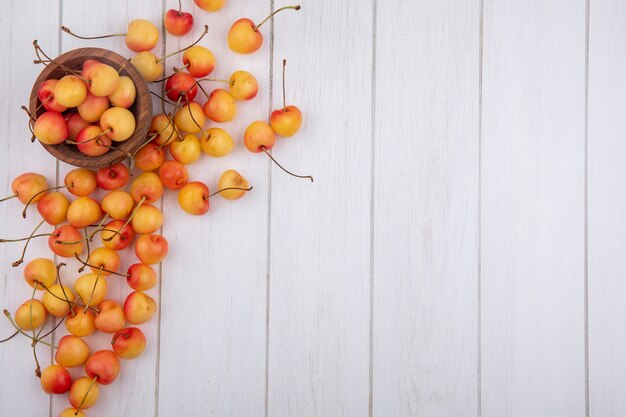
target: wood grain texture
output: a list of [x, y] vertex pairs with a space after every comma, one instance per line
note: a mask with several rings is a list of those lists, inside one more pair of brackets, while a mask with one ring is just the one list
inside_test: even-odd
[[[147, 341], [146, 351], [136, 360], [121, 360], [122, 369], [116, 383], [100, 388], [100, 398], [95, 406], [87, 411], [88, 415], [102, 416], [124, 414], [143, 416], [155, 415], [156, 368], [158, 350], [157, 317], [149, 322], [138, 326], [145, 334]], [[162, 0], [144, 0], [136, 2], [127, 2], [123, 0], [116, 0], [105, 2], [85, 2], [78, 0], [63, 0], [63, 9], [62, 24], [67, 26], [77, 33], [85, 36], [125, 32], [129, 21], [136, 18], [143, 18], [151, 21], [159, 27], [161, 37], [160, 23], [162, 19]], [[92, 46], [108, 49], [130, 58], [134, 53], [127, 48], [123, 37], [98, 40], [85, 40], [77, 39], [63, 33], [61, 45], [63, 52], [79, 47]], [[108, 277], [108, 298], [122, 304], [128, 294], [132, 292], [124, 278]], [[85, 338], [93, 349], [110, 349], [111, 336], [100, 332]], [[79, 275], [76, 271], [80, 265], [74, 260], [62, 260], [68, 264], [65, 270], [64, 281], [71, 284]], [[133, 263], [137, 262], [132, 249], [120, 253], [121, 263], [120, 270], [124, 272]], [[51, 414], [55, 416], [68, 405], [66, 396], [56, 396], [53, 401]], [[60, 181], [74, 167], [60, 163]], [[158, 288], [146, 292], [159, 302]], [[101, 240], [97, 234], [92, 248], [102, 246]], [[161, 43], [153, 51], [158, 55], [162, 53]], [[105, 193], [99, 190], [94, 196], [100, 200]], [[63, 325], [57, 339], [67, 332]], [[79, 369], [72, 372], [75, 377], [83, 371]]]
[[[272, 165], [270, 269], [268, 416], [366, 416], [368, 412], [369, 384], [369, 305], [371, 146], [371, 79], [372, 9], [368, 2], [305, 1], [300, 12], [285, 11], [274, 18], [273, 110], [282, 107], [282, 60], [287, 58], [286, 79], [287, 104], [295, 104], [302, 111], [304, 120], [302, 130], [291, 138], [278, 138], [272, 153], [280, 162], [299, 174], [312, 174], [316, 182], [291, 177]], [[281, 1], [274, 4], [276, 9], [292, 3]]]
[[622, 111], [626, 89], [626, 52], [621, 41], [626, 33], [626, 7], [622, 2], [592, 1], [589, 16], [589, 83], [588, 190], [589, 330], [589, 377], [590, 417], [626, 415], [626, 399], [623, 393], [626, 388], [626, 329], [623, 324], [626, 311], [624, 303], [626, 262], [624, 255], [626, 248], [626, 225], [622, 219], [626, 206], [626, 169], [624, 165], [626, 126]]
[[[0, 15], [0, 33], [3, 40], [0, 44], [0, 56], [4, 58], [0, 69], [0, 79], [7, 90], [0, 96], [0, 127], [3, 149], [0, 153], [0, 166], [3, 174], [0, 183], [0, 192], [3, 196], [11, 194], [11, 183], [14, 177], [24, 172], [36, 172], [46, 176], [50, 185], [55, 183], [56, 166], [54, 160], [38, 142], [31, 143], [27, 115], [20, 109], [20, 105], [27, 105], [29, 89], [43, 67], [33, 64], [34, 54], [31, 42], [36, 39], [44, 40], [48, 53], [56, 54], [58, 47], [58, 34], [54, 23], [59, 21], [59, 1], [49, 1], [34, 10], [27, 2], [12, 1], [2, 5], [6, 8]], [[41, 389], [39, 381], [34, 372], [35, 367], [30, 340], [18, 335], [12, 340], [0, 345], [0, 415], [27, 415], [48, 416], [49, 398]], [[22, 277], [23, 270], [27, 262], [36, 257], [48, 256], [47, 239], [43, 238], [31, 242], [24, 263], [15, 269], [10, 264], [19, 258], [22, 250], [22, 243], [2, 243], [0, 247], [0, 271], [2, 278], [0, 293], [0, 308], [9, 310], [13, 314], [18, 306], [31, 297], [32, 291]], [[16, 199], [0, 203], [0, 238], [14, 238], [28, 236], [40, 220], [36, 208], [31, 207], [25, 220], [20, 216], [24, 206]], [[0, 320], [0, 340], [15, 332], [3, 314]], [[37, 349], [42, 368], [50, 364], [50, 349], [40, 345]], [[52, 227], [45, 225], [40, 228], [41, 233], [52, 232]], [[30, 31], [21, 30], [23, 22], [29, 22]]]
[[[243, 132], [251, 121], [266, 117], [268, 109], [270, 26], [262, 27], [267, 41], [257, 53], [245, 56], [238, 55], [228, 49], [226, 39], [229, 26], [244, 14], [255, 19], [265, 17], [270, 11], [270, 1], [246, 0], [229, 1], [219, 13], [206, 13], [189, 0], [182, 2], [184, 11], [191, 11], [195, 18], [194, 31], [181, 39], [169, 35], [166, 40], [168, 53], [187, 46], [201, 34], [204, 24], [209, 24], [209, 34], [199, 43], [214, 52], [217, 62], [211, 77], [227, 79], [234, 70], [242, 69], [251, 72], [259, 81], [260, 93], [252, 102], [238, 102], [238, 117], [232, 122], [219, 125], [227, 130], [236, 142], [235, 151], [223, 158], [212, 158], [203, 154], [199, 161], [189, 166], [190, 180], [205, 182], [215, 192], [219, 177], [227, 169], [235, 169], [249, 180], [254, 189], [239, 201], [227, 201], [218, 196], [211, 198], [210, 212], [200, 218], [188, 215], [179, 208], [175, 192], [166, 197], [164, 210], [166, 222], [162, 231], [171, 244], [170, 262], [163, 263], [161, 330], [161, 356], [159, 372], [159, 415], [163, 417], [175, 415], [260, 416], [264, 415], [265, 369], [265, 279], [267, 267], [268, 177], [266, 157], [247, 152], [243, 145]], [[182, 60], [179, 56], [167, 60], [168, 72], [174, 64], [180, 68]], [[203, 83], [208, 92], [215, 88], [225, 88], [223, 83]], [[177, 2], [168, 0], [165, 9], [178, 7]], [[199, 90], [197, 100], [203, 105], [206, 99]], [[218, 125], [207, 121], [206, 127]]]
[[373, 312], [374, 329], [373, 360], [373, 416], [470, 416], [477, 415], [478, 391], [477, 313], [478, 195], [479, 12], [478, 2], [453, 1], [441, 2], [417, 1], [401, 1], [378, 8], [376, 54], [376, 103]]
[[486, 0], [484, 4], [482, 182], [482, 416], [585, 416], [584, 295], [584, 225], [585, 2], [526, 0], [505, 2]]

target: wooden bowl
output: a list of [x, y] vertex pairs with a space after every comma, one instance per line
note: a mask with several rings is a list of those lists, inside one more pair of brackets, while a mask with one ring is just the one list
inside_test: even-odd
[[[83, 62], [88, 59], [93, 59], [111, 66], [116, 69], [123, 68], [119, 75], [125, 75], [131, 78], [136, 88], [136, 96], [134, 104], [128, 108], [135, 116], [136, 126], [133, 136], [122, 142], [111, 142], [113, 146], [125, 152], [116, 151], [112, 149], [103, 155], [96, 157], [88, 156], [79, 152], [76, 146], [63, 143], [55, 145], [48, 145], [42, 144], [46, 150], [59, 160], [75, 166], [90, 168], [97, 168], [107, 166], [122, 161], [135, 152], [146, 139], [151, 122], [152, 114], [152, 99], [147, 85], [138, 71], [127, 59], [111, 51], [99, 48], [78, 48], [65, 53], [54, 59], [72, 70], [81, 71]], [[37, 92], [41, 83], [48, 79], [59, 79], [67, 73], [55, 63], [50, 63], [39, 75], [33, 86], [30, 97], [29, 110], [35, 119], [44, 112], [45, 108], [41, 107]]]

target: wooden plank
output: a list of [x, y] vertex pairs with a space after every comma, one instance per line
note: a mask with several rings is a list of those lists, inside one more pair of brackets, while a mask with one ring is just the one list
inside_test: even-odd
[[620, 1], [591, 2], [589, 29], [589, 82], [588, 189], [589, 333], [589, 378], [590, 416], [626, 415], [626, 399], [623, 394], [626, 384], [626, 359], [623, 354], [626, 348], [626, 330], [624, 326], [625, 307], [623, 301], [623, 295], [626, 290], [624, 275], [626, 271], [626, 261], [623, 255], [626, 248], [626, 226], [623, 220], [623, 214], [626, 207], [626, 170], [623, 163], [626, 152], [624, 141], [626, 134], [626, 123], [621, 111], [626, 93], [626, 81], [623, 74], [626, 69], [626, 52], [621, 41], [626, 33], [626, 8]]
[[[120, 414], [155, 415], [155, 397], [156, 383], [155, 366], [157, 362], [158, 347], [157, 330], [158, 325], [156, 316], [150, 322], [138, 326], [145, 334], [147, 341], [146, 351], [139, 358], [132, 360], [121, 360], [122, 369], [119, 378], [114, 384], [100, 388], [100, 396], [96, 405], [88, 411], [88, 415], [113, 415]], [[143, 18], [155, 23], [160, 30], [162, 19], [162, 0], [145, 0], [129, 2], [118, 0], [96, 3], [73, 0], [63, 0], [63, 10], [62, 23], [81, 35], [94, 35], [125, 32], [128, 24], [132, 19]], [[79, 47], [92, 46], [110, 49], [130, 59], [134, 53], [126, 47], [124, 36], [99, 40], [82, 40], [63, 34], [61, 46], [64, 52]], [[123, 304], [126, 297], [131, 291], [124, 278], [112, 277], [107, 279], [108, 285], [108, 298]], [[93, 350], [110, 348], [111, 335], [98, 333], [86, 338]], [[64, 280], [70, 284], [80, 275], [76, 272], [79, 266], [78, 261], [62, 260], [68, 264], [65, 270]], [[122, 261], [119, 271], [124, 272], [133, 263], [137, 261], [132, 248], [119, 253]], [[69, 405], [65, 396], [59, 396], [53, 400], [52, 415], [56, 415]], [[64, 175], [75, 167], [64, 164], [60, 165], [60, 181], [63, 181]], [[146, 292], [159, 302], [158, 289], [153, 289]], [[160, 42], [153, 52], [158, 55], [162, 55], [162, 46]], [[102, 246], [99, 236], [95, 237], [93, 247]], [[63, 325], [56, 339], [67, 333]], [[101, 198], [105, 193], [99, 190], [94, 196]], [[74, 372], [73, 376], [78, 376], [80, 372]]]
[[374, 326], [373, 379], [373, 416], [412, 416], [419, 415], [438, 416], [477, 415], [478, 347], [477, 335], [478, 237], [479, 8], [478, 2], [455, 1], [441, 2], [419, 1], [399, 1], [392, 5], [378, 6], [376, 54], [376, 105], [373, 322]]
[[488, 0], [484, 2], [482, 184], [482, 405], [483, 416], [583, 416], [585, 412], [584, 327], [584, 214], [585, 2], [526, 0], [506, 2]]
[[[48, 1], [36, 8], [24, 2], [9, 2], [0, 17], [1, 32], [0, 54], [3, 58], [3, 64], [0, 68], [0, 78], [5, 86], [5, 91], [0, 98], [0, 122], [4, 148], [0, 155], [0, 165], [2, 169], [2, 179], [0, 186], [2, 196], [11, 195], [11, 183], [14, 177], [25, 172], [36, 172], [46, 176], [50, 185], [55, 184], [56, 166], [54, 158], [48, 154], [38, 142], [31, 143], [26, 114], [20, 109], [20, 105], [28, 105], [31, 86], [43, 67], [33, 64], [34, 55], [32, 41], [38, 39], [47, 52], [54, 55], [58, 50], [58, 32], [56, 24], [59, 20], [59, 1]], [[2, 372], [0, 379], [0, 415], [47, 415], [49, 411], [49, 397], [41, 389], [39, 379], [34, 375], [35, 366], [30, 341], [19, 335], [12, 340], [0, 346], [0, 368]], [[22, 250], [22, 243], [4, 244], [0, 245], [0, 258], [2, 262], [2, 279], [0, 295], [0, 306], [13, 314], [18, 306], [32, 296], [32, 290], [22, 278], [23, 267], [33, 258], [52, 255], [47, 246], [47, 238], [31, 241], [24, 263], [15, 269], [10, 264], [19, 258]], [[18, 200], [14, 199], [0, 204], [0, 238], [12, 238], [28, 236], [41, 219], [35, 208], [30, 208], [26, 221], [20, 216], [23, 206]], [[50, 363], [50, 349], [40, 344], [37, 350], [42, 369]], [[0, 340], [11, 334], [14, 330], [3, 315], [0, 321]], [[53, 230], [49, 225], [41, 226], [40, 232], [45, 233]]]
[[[159, 371], [159, 415], [197, 415], [201, 409], [206, 414], [221, 416], [233, 415], [260, 416], [264, 414], [265, 370], [265, 278], [267, 266], [267, 226], [268, 176], [266, 158], [246, 152], [243, 143], [243, 132], [249, 123], [267, 113], [269, 69], [269, 25], [263, 28], [267, 41], [259, 52], [249, 56], [238, 55], [228, 49], [226, 38], [231, 24], [243, 14], [256, 19], [269, 13], [269, 1], [244, 0], [228, 2], [222, 10], [216, 13], [204, 12], [189, 0], [182, 2], [183, 10], [191, 11], [195, 18], [194, 31], [180, 40], [168, 35], [166, 45], [169, 52], [185, 46], [198, 37], [205, 23], [209, 25], [209, 35], [199, 43], [210, 49], [218, 61], [211, 77], [227, 79], [234, 70], [243, 69], [252, 72], [259, 81], [260, 93], [252, 102], [240, 103], [236, 120], [222, 125], [237, 143], [232, 154], [219, 159], [203, 155], [199, 161], [189, 166], [190, 179], [205, 182], [214, 192], [220, 175], [227, 169], [236, 169], [250, 181], [255, 189], [239, 201], [227, 201], [218, 196], [211, 198], [211, 209], [204, 217], [194, 217], [186, 214], [179, 208], [175, 192], [165, 198], [165, 222], [163, 232], [170, 243], [170, 259], [163, 264], [161, 332], [161, 357]], [[180, 56], [168, 60], [167, 69], [182, 62]], [[206, 89], [223, 88], [221, 84], [204, 83]], [[166, 8], [177, 7], [177, 1], [167, 1]], [[200, 92], [197, 99], [203, 104], [206, 99]]]
[[283, 58], [287, 60], [287, 104], [297, 105], [303, 113], [304, 123], [301, 131], [293, 138], [278, 138], [273, 154], [281, 163], [300, 174], [312, 174], [316, 182], [293, 178], [272, 166], [272, 183], [270, 269], [268, 416], [364, 416], [368, 414], [369, 372], [369, 279], [370, 254], [371, 122], [372, 8], [368, 2], [305, 1], [300, 12], [286, 11], [275, 17], [273, 89], [273, 109], [282, 107], [281, 75]]

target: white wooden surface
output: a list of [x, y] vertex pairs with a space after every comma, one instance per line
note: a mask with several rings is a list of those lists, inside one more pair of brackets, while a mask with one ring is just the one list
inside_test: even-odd
[[[87, 415], [188, 416], [616, 416], [625, 414], [626, 360], [624, 236], [626, 127], [622, 113], [626, 95], [626, 7], [620, 0], [537, 0], [303, 1], [300, 13], [288, 11], [263, 28], [266, 43], [253, 57], [233, 54], [224, 42], [229, 25], [239, 17], [262, 18], [272, 10], [288, 4], [283, 0], [231, 0], [220, 13], [209, 15], [187, 0], [182, 5], [197, 17], [194, 32], [180, 39], [165, 35], [156, 52], [172, 51], [198, 37], [205, 22], [211, 30], [203, 42], [218, 58], [215, 76], [226, 77], [237, 68], [255, 73], [263, 91], [253, 102], [240, 104], [238, 120], [226, 126], [238, 144], [233, 154], [222, 161], [205, 157], [190, 167], [190, 175], [214, 188], [223, 169], [236, 168], [250, 180], [255, 190], [237, 203], [213, 198], [210, 214], [197, 219], [181, 213], [173, 194], [161, 202], [166, 216], [163, 232], [171, 244], [171, 254], [160, 270], [161, 286], [150, 293], [160, 302], [159, 316], [143, 327], [150, 345], [140, 360], [124, 361], [120, 381], [101, 390], [101, 400]], [[21, 104], [27, 102], [30, 86], [41, 69], [32, 64], [31, 41], [36, 38], [51, 55], [87, 44], [59, 33], [61, 23], [85, 33], [121, 32], [129, 19], [144, 17], [160, 25], [163, 12], [178, 3], [171, 0], [88, 2], [76, 0], [9, 1], [2, 15], [0, 123], [5, 151], [0, 152], [1, 194], [9, 194], [12, 177], [24, 171], [39, 171], [55, 184], [71, 168], [55, 162], [38, 144], [31, 144]], [[0, 346], [0, 415], [56, 416], [66, 403], [64, 398], [48, 398], [39, 388], [28, 340], [18, 338]], [[306, 122], [299, 136], [278, 140], [274, 154], [294, 171], [315, 175], [314, 184], [284, 176], [261, 155], [250, 155], [241, 145], [246, 123], [266, 116], [280, 101], [280, 63], [287, 58], [287, 101], [302, 108]], [[0, 248], [2, 279], [0, 306], [12, 311], [31, 295], [21, 276], [22, 268], [10, 268], [22, 248], [3, 244]], [[0, 237], [22, 237], [37, 223], [35, 210], [23, 221], [17, 201], [0, 204]], [[130, 57], [122, 38], [96, 42]], [[123, 282], [111, 282], [111, 296], [122, 302], [128, 290]], [[32, 243], [29, 257], [46, 254], [45, 242]], [[0, 339], [12, 332], [8, 322], [1, 320]], [[68, 283], [76, 277], [72, 263], [66, 269]], [[103, 346], [107, 338], [95, 337], [89, 341]], [[40, 346], [42, 365], [51, 359]], [[168, 59], [168, 70], [180, 60]]]

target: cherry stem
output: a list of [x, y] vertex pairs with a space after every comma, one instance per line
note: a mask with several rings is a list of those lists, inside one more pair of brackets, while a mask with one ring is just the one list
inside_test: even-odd
[[[73, 309], [73, 302], [69, 300], [69, 298], [62, 283], [61, 278], [60, 269], [67, 265], [64, 263], [60, 263], [56, 266], [57, 280], [58, 282], [66, 301], [67, 301], [69, 308], [69, 312], [71, 312], [73, 318], [77, 315], [76, 314]], [[48, 292], [57, 298], [61, 300], [63, 300], [48, 290], [47, 289]]]
[[14, 338], [18, 333], [19, 335], [19, 331], [17, 331], [10, 336], [2, 340], [0, 340], [0, 344], [9, 341]]
[[308, 175], [298, 175], [291, 172], [286, 169], [274, 159], [270, 152], [264, 147], [261, 147], [262, 151], [280, 168], [285, 172], [290, 175], [299, 178], [310, 179], [311, 182], [315, 181], [314, 180], [312, 176]]
[[166, 99], [162, 96], [152, 91], [150, 91], [150, 93], [160, 99], [165, 103], [172, 105], [170, 106], [175, 106], [175, 104]]
[[2, 202], [18, 197], [18, 196], [19, 195], [16, 194], [0, 199], [0, 202]]
[[100, 146], [106, 148], [110, 150], [116, 151], [122, 153], [128, 158], [133, 158], [133, 156], [130, 152], [120, 149], [116, 147], [107, 145], [103, 143], [98, 139], [96, 139], [96, 143]]
[[187, 106], [189, 114], [191, 118], [194, 123], [200, 130], [205, 137], [206, 137], [206, 133], [204, 130], [203, 126], [200, 125], [196, 120], [192, 113], [190, 103], [188, 99], [187, 101]]
[[40, 366], [37, 355], [36, 349], [36, 345], [38, 341], [35, 329], [33, 323], [33, 319], [32, 310], [36, 292], [37, 290], [37, 285], [34, 285], [32, 294], [29, 306], [29, 323], [32, 330], [32, 343], [31, 345], [33, 349], [33, 354], [36, 364], [35, 376], [39, 377], [41, 376]]
[[42, 339], [49, 336], [51, 334], [63, 323], [69, 313], [69, 310], [59, 321], [59, 322], [55, 324], [53, 328], [45, 334], [41, 336], [38, 336], [38, 338], [41, 342], [41, 338]]
[[24, 258], [29, 244], [36, 231], [40, 228], [45, 221], [45, 219], [42, 219], [41, 221], [35, 228], [31, 233], [24, 246], [20, 259], [12, 263], [12, 267], [16, 267], [23, 263]]
[[94, 265], [84, 261], [80, 258], [78, 254], [75, 254], [75, 258], [84, 266], [79, 270], [79, 273], [83, 271], [85, 267], [95, 268], [99, 268], [101, 272], [105, 272], [116, 275], [121, 277], [128, 278], [129, 274], [122, 274], [115, 271], [109, 270], [104, 268], [104, 263], [99, 266]]
[[89, 299], [85, 305], [85, 307], [83, 313], [86, 313], [92, 300], [94, 295], [97, 288], [97, 285], [101, 276], [102, 268], [103, 268], [101, 265], [100, 269], [97, 274]]
[[69, 186], [65, 185], [61, 185], [63, 186], [52, 187], [41, 191], [33, 195], [25, 205], [25, 206], [22, 213], [22, 218], [26, 218], [27, 209], [36, 197], [43, 193], [46, 193], [50, 191], [55, 190], [66, 188]]
[[285, 112], [287, 111], [286, 107], [286, 103], [285, 84], [285, 77], [286, 59], [283, 59], [282, 74], [282, 84], [283, 104], [283, 111]]
[[254, 188], [252, 186], [248, 188], [233, 187], [229, 187], [218, 190], [210, 194], [208, 198], [210, 198], [217, 194], [222, 193], [220, 192], [231, 190], [235, 190], [250, 191]]
[[89, 393], [93, 386], [96, 382], [99, 376], [95, 375], [88, 388], [75, 413], [73, 414], [76, 416], [77, 416], [81, 409]]
[[21, 109], [25, 111], [29, 117], [28, 127], [30, 132], [31, 132], [31, 143], [34, 142], [35, 137], [36, 139], [32, 125], [33, 121], [37, 121], [36, 120], [25, 106], [21, 106]]
[[[17, 326], [13, 320], [9, 311], [5, 309], [3, 312], [11, 324], [17, 331], [19, 333], [23, 335], [29, 339], [32, 339], [32, 337], [26, 333], [21, 329]], [[41, 343], [54, 349], [57, 347], [47, 342], [40, 340], [39, 339], [38, 343]]]
[[[90, 142], [96, 140], [100, 137], [106, 134], [111, 131], [112, 131], [112, 128], [108, 128], [108, 129], [89, 139], [83, 142], [77, 143], [79, 142], [72, 141], [68, 139], [64, 142], [67, 144], [77, 145]], [[100, 142], [97, 143], [101, 144]]]
[[44, 234], [32, 235], [28, 237], [17, 239], [0, 239], [0, 243], [10, 243], [23, 241], [46, 236], [51, 236], [54, 234], [52, 233], [46, 233]]
[[[86, 240], [87, 252], [87, 258], [89, 258], [91, 254], [90, 243], [89, 234], [88, 236], [88, 231], [87, 227], [84, 227], [83, 229]], [[79, 272], [83, 272], [81, 271], [79, 270]], [[77, 255], [76, 252], [75, 255]]]
[[[68, 302], [71, 306], [70, 310], [65, 314], [67, 315], [71, 313], [72, 313], [72, 316], [75, 316], [75, 312], [73, 310], [74, 307], [78, 307], [81, 308], [86, 307], [85, 304], [80, 303], [73, 301], [69, 301], [69, 299], [60, 297], [53, 293], [49, 291], [49, 288], [44, 284], [42, 282], [36, 281], [38, 285], [40, 285], [44, 290], [48, 291], [49, 294], [55, 298], [61, 301]], [[89, 306], [88, 308], [94, 312], [98, 313], [99, 311], [100, 310], [95, 307]], [[65, 295], [67, 296], [64, 291], [64, 289], [62, 289]]]
[[178, 11], [178, 15], [181, 16], [182, 14], [182, 7], [181, 0], [178, 0], [178, 4], [179, 6]]
[[144, 195], [133, 210], [133, 211], [129, 217], [123, 225], [124, 226], [121, 226], [119, 230], [115, 231], [113, 235], [109, 237], [103, 239], [104, 241], [109, 242], [116, 236], [120, 234], [120, 231], [126, 227], [129, 224], [139, 208], [145, 201], [146, 200], [146, 196]]
[[74, 33], [67, 27], [63, 25], [62, 27], [61, 25], [61, 30], [77, 38], [86, 40], [99, 39], [109, 38], [113, 37], [126, 36], [127, 34], [128, 33], [107, 34], [109, 35], [93, 36], [89, 37], [85, 36], [81, 36]]
[[131, 58], [128, 59], [124, 61], [124, 62], [117, 71], [119, 75], [122, 71], [123, 71], [128, 64], [130, 64], [131, 60]]
[[182, 49], [172, 53], [166, 55], [158, 59], [157, 58], [157, 62], [160, 62], [170, 57], [185, 51], [186, 50], [192, 47], [198, 43], [208, 32], [208, 25], [203, 26], [205, 27], [203, 32], [197, 40], [188, 46]]
[[256, 32], [266, 21], [270, 19], [276, 14], [283, 10], [290, 9], [296, 10], [300, 10], [302, 6], [298, 5], [294, 5], [296, 6], [286, 6], [278, 9], [272, 13], [267, 17], [259, 24], [254, 27], [254, 31]]
[[41, 59], [39, 53], [43, 54], [46, 59], [47, 57], [47, 62], [55, 64], [66, 72], [75, 75], [90, 85], [90, 81], [80, 75], [80, 73], [74, 70], [73, 70], [61, 63], [56, 61], [50, 57], [43, 51], [39, 45], [37, 40], [34, 40], [33, 43], [35, 50], [36, 55], [39, 60], [34, 60], [35, 64], [41, 63], [47, 66], [46, 61]]

